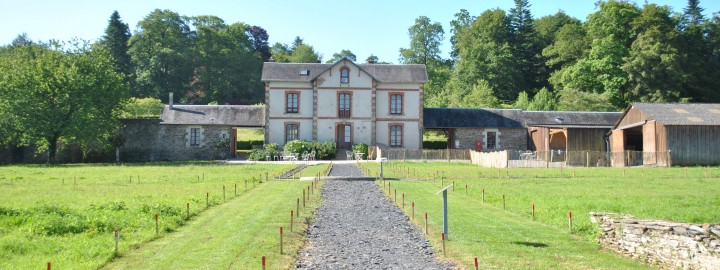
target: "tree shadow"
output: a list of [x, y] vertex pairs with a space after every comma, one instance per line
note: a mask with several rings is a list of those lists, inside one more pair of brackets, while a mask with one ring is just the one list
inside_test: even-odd
[[543, 243], [527, 242], [511, 242], [514, 244], [518, 245], [522, 245], [531, 247], [542, 248], [548, 247], [548, 245]]

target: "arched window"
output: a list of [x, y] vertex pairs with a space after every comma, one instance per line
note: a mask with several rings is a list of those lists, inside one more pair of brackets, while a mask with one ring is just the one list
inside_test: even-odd
[[341, 84], [348, 84], [349, 82], [349, 72], [350, 72], [348, 68], [346, 67], [344, 67], [340, 69], [340, 80]]

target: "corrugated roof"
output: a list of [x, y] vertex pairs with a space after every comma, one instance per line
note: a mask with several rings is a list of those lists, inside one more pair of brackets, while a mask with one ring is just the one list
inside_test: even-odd
[[455, 108], [424, 108], [423, 113], [423, 123], [425, 128], [516, 128], [525, 128], [521, 120], [521, 110], [513, 109], [477, 109]]
[[653, 119], [662, 124], [670, 126], [677, 125], [720, 125], [720, 104], [714, 103], [633, 103], [630, 108], [635, 108], [643, 112]]
[[[342, 59], [334, 64], [308, 63], [282, 63], [268, 62], [264, 63], [261, 79], [263, 81], [310, 82], [318, 77], [322, 73], [344, 60], [351, 61], [346, 59]], [[354, 64], [381, 83], [424, 83], [428, 81], [426, 69], [425, 65], [419, 64], [403, 65], [381, 64]], [[300, 70], [309, 70], [309, 75], [301, 75]]]
[[161, 117], [161, 124], [205, 125], [215, 125], [245, 127], [260, 127], [264, 126], [265, 117], [264, 116], [265, 106], [235, 105], [174, 105], [172, 110], [166, 104]]
[[527, 126], [541, 126], [563, 128], [610, 128], [621, 117], [622, 113], [618, 112], [577, 112], [555, 111], [524, 111], [516, 109], [479, 109], [457, 108], [424, 108], [424, 124], [425, 128], [523, 128]]

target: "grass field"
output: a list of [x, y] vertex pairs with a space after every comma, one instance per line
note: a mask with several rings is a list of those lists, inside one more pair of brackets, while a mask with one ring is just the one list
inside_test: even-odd
[[291, 169], [293, 165], [252, 165], [220, 166], [209, 163], [157, 163], [125, 166], [79, 165], [47, 166], [1, 166], [0, 172], [0, 269], [41, 268], [50, 260], [56, 266], [65, 269], [80, 269], [97, 268], [113, 258], [113, 230], [119, 229], [121, 237], [119, 248], [121, 254], [155, 238], [154, 214], [159, 214], [160, 236], [176, 230], [187, 222], [187, 202], [190, 206], [191, 221], [204, 213], [207, 204], [212, 208], [232, 199], [235, 195], [236, 186], [238, 195], [260, 184], [266, 172], [271, 176]]
[[[720, 171], [716, 168], [629, 168], [625, 169], [605, 168], [547, 169], [489, 169], [467, 164], [449, 163], [412, 163], [392, 162], [384, 166], [384, 176], [402, 178], [404, 181], [388, 181], [399, 194], [405, 193], [407, 206], [414, 200], [417, 204], [416, 215], [428, 211], [434, 241], [440, 241], [437, 235], [441, 230], [441, 195], [433, 194], [445, 186], [455, 183], [455, 189], [450, 190], [450, 223], [454, 225], [448, 254], [470, 267], [474, 255], [489, 263], [502, 268], [565, 268], [574, 263], [585, 268], [626, 268], [635, 266], [604, 252], [591, 252], [599, 247], [594, 242], [595, 230], [589, 219], [589, 212], [612, 212], [630, 214], [638, 217], [698, 223], [716, 223], [720, 221], [720, 212], [716, 209], [720, 201]], [[367, 163], [363, 165], [374, 175], [378, 174], [379, 164]], [[573, 234], [568, 233], [568, 211], [573, 211]], [[535, 222], [531, 216], [531, 204], [535, 204]], [[504, 211], [502, 200], [503, 193], [506, 199]], [[481, 199], [484, 188], [485, 202]]]

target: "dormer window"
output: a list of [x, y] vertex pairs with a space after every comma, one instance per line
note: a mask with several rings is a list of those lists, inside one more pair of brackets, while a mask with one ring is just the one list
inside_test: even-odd
[[340, 69], [340, 83], [343, 84], [348, 84], [349, 82], [349, 69], [346, 67], [344, 67]]

